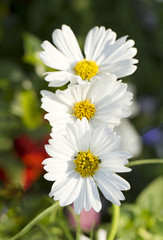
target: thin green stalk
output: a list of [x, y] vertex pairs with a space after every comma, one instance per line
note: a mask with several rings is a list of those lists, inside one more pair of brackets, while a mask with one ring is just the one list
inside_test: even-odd
[[24, 235], [26, 233], [35, 225], [46, 216], [50, 213], [56, 208], [59, 206], [59, 202], [57, 202], [55, 203], [51, 206], [46, 209], [42, 212], [35, 218], [30, 222], [18, 233], [14, 236], [9, 239], [10, 240], [14, 240], [18, 239]]
[[48, 240], [53, 240], [53, 238], [49, 231], [48, 232], [48, 228], [47, 228], [42, 224], [38, 224], [38, 226], [40, 229], [45, 235]]
[[75, 217], [76, 221], [76, 240], [80, 240], [81, 231], [80, 226], [80, 215], [76, 215]]
[[113, 213], [112, 214], [112, 218], [111, 227], [107, 240], [114, 240], [116, 235], [119, 221], [120, 209], [120, 207], [114, 204], [112, 204]]
[[141, 165], [148, 164], [163, 164], [163, 159], [145, 159], [141, 160], [136, 160], [129, 162], [126, 166], [130, 167], [131, 166]]
[[[114, 239], [116, 235], [118, 225], [120, 210], [119, 206], [117, 206], [113, 204], [113, 215], [111, 225], [111, 229], [107, 240], [114, 240]], [[131, 167], [129, 166], [135, 166], [147, 164], [163, 164], [163, 159], [144, 159], [142, 160], [138, 160], [132, 161], [125, 166]]]
[[94, 238], [94, 231], [95, 225], [95, 221], [93, 221], [90, 232], [90, 239], [93, 240]]
[[64, 221], [60, 221], [60, 224], [59, 224], [63, 231], [66, 236], [67, 239], [69, 240], [73, 240], [74, 239], [68, 227]]
[[80, 216], [76, 215], [72, 207], [70, 206], [67, 207], [68, 210], [75, 220], [76, 226], [76, 240], [80, 239], [81, 232], [80, 225]]

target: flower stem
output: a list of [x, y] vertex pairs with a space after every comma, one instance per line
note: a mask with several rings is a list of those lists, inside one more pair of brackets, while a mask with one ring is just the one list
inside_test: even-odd
[[132, 161], [125, 166], [131, 167], [130, 166], [142, 165], [147, 164], [163, 164], [163, 159], [144, 159], [142, 160], [136, 160]]
[[112, 214], [112, 218], [111, 227], [107, 240], [114, 240], [116, 235], [119, 221], [120, 209], [120, 207], [114, 204], [112, 204], [113, 213]]
[[46, 216], [50, 213], [56, 208], [59, 206], [59, 202], [57, 202], [55, 203], [51, 206], [46, 209], [42, 212], [35, 218], [30, 222], [18, 233], [14, 236], [9, 239], [10, 240], [14, 240], [18, 239], [24, 235], [26, 233], [35, 225]]
[[80, 240], [81, 231], [80, 226], [80, 215], [77, 215], [75, 216], [76, 220], [76, 240]]

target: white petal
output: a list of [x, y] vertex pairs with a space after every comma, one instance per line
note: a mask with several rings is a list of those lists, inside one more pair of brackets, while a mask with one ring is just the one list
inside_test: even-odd
[[60, 204], [61, 206], [65, 206], [70, 204], [73, 203], [79, 194], [81, 190], [82, 184], [81, 178], [74, 179], [73, 177], [73, 187], [72, 185], [72, 181], [68, 181], [70, 182], [67, 184], [65, 184], [64, 189], [66, 189], [62, 191], [64, 191], [64, 196], [62, 200], [60, 200]]
[[[110, 45], [107, 51], [107, 57], [104, 62], [103, 60], [102, 66], [103, 64], [114, 63], [115, 63], [121, 60], [126, 60], [131, 58], [136, 55], [137, 52], [135, 48], [134, 47], [134, 51], [132, 47], [134, 45], [134, 41], [133, 40], [129, 40], [126, 42], [122, 44], [121, 39], [118, 39], [114, 44]], [[130, 53], [132, 50], [132, 54]]]
[[91, 84], [91, 86], [89, 89], [87, 96], [91, 96], [89, 98], [94, 105], [95, 103], [96, 111], [94, 116], [90, 121], [90, 123], [95, 120], [102, 122], [108, 123], [110, 127], [118, 125], [120, 123], [120, 119], [128, 116], [131, 114], [130, 107], [131, 103], [132, 95], [131, 93], [126, 91], [127, 85], [116, 80], [116, 77], [113, 75], [108, 75], [106, 74], [102, 76], [100, 80], [96, 78]]
[[68, 139], [71, 139], [71, 143], [75, 146], [75, 150], [76, 148], [79, 152], [79, 148], [77, 144], [76, 133], [73, 125], [71, 124], [67, 124], [66, 128], [66, 132]]
[[53, 93], [49, 91], [43, 90], [45, 91], [42, 91], [40, 92], [43, 97], [42, 96], [41, 102], [42, 100], [42, 105], [41, 107], [48, 112], [52, 112], [53, 114], [54, 109], [58, 108], [56, 107], [60, 108], [63, 107], [61, 108], [65, 107], [61, 105], [61, 102], [59, 102], [57, 96]]
[[112, 94], [112, 90], [114, 87], [116, 80], [117, 80], [115, 75], [109, 75], [103, 74], [100, 79], [97, 77], [96, 76], [93, 82], [92, 80], [92, 82], [89, 89], [87, 94], [87, 98], [91, 99], [93, 103], [97, 106], [97, 105], [101, 99], [102, 99], [106, 96], [110, 96]]
[[[97, 232], [97, 239], [100, 240], [106, 240], [107, 239], [107, 235], [108, 235], [107, 231], [101, 228], [101, 230], [100, 228]], [[84, 239], [83, 238], [83, 240], [84, 240]]]
[[90, 147], [90, 151], [94, 153], [96, 156], [100, 156], [102, 154], [106, 152], [109, 152], [113, 150], [119, 146], [120, 140], [119, 136], [116, 136], [115, 133], [112, 132], [112, 130], [108, 129], [106, 125], [102, 125], [100, 126], [94, 130], [91, 140]]
[[120, 61], [112, 64], [110, 63], [111, 64], [106, 64], [102, 66], [101, 65], [100, 72], [106, 72], [111, 74], [115, 74], [117, 77], [118, 78], [119, 78], [130, 75], [136, 71], [137, 67], [138, 66], [132, 65], [132, 61], [130, 60], [122, 60], [124, 61]]
[[80, 236], [80, 240], [90, 240], [90, 238], [82, 234]]
[[61, 206], [65, 206], [71, 204], [78, 196], [81, 190], [82, 185], [82, 181], [81, 180], [76, 172], [75, 172], [71, 174], [71, 175], [64, 179], [59, 181], [57, 181], [53, 184], [52, 189], [50, 193], [51, 198], [54, 194], [54, 200], [59, 200]]
[[75, 103], [78, 102], [85, 100], [89, 97], [91, 97], [88, 94], [89, 89], [91, 85], [91, 83], [86, 83], [83, 85], [76, 85], [69, 87], [69, 91], [70, 91], [75, 101]]
[[104, 163], [113, 163], [117, 162], [118, 164], [121, 163], [119, 164], [124, 164], [124, 165], [128, 163], [128, 160], [126, 160], [132, 157], [132, 154], [128, 153], [130, 152], [122, 151], [113, 151], [108, 153], [106, 152], [100, 155], [100, 156], [103, 160]]
[[73, 164], [70, 164], [66, 162], [59, 159], [52, 159], [54, 160], [53, 163], [50, 163], [44, 166], [44, 168], [49, 174], [50, 175], [53, 177], [53, 180], [61, 180], [65, 178], [69, 175], [74, 172], [74, 170], [75, 166], [73, 162], [71, 163]]
[[118, 163], [105, 163], [101, 164], [101, 165], [100, 169], [105, 172], [105, 171], [109, 171], [108, 170], [112, 172], [120, 172], [118, 173], [123, 172], [121, 173], [126, 172], [130, 172], [131, 170], [130, 168], [126, 167], [125, 166]]
[[92, 208], [97, 212], [99, 212], [101, 209], [101, 202], [98, 190], [95, 182], [93, 178], [91, 177], [89, 178], [87, 178], [87, 193], [89, 197], [91, 204]]
[[54, 195], [54, 200], [58, 200], [60, 199], [59, 195], [63, 193], [64, 193], [63, 190], [63, 189], [65, 185], [71, 178], [71, 177], [74, 173], [75, 172], [70, 172], [70, 174], [68, 174], [65, 176], [61, 178], [56, 180], [53, 184], [51, 190], [49, 194], [50, 197], [53, 197]]
[[142, 149], [142, 140], [140, 136], [134, 127], [129, 121], [130, 120], [123, 119], [121, 123], [116, 129], [116, 130], [121, 137], [121, 142], [119, 148], [119, 149], [123, 149], [130, 152], [134, 155], [134, 157], [138, 156], [141, 153]]
[[110, 43], [110, 44], [114, 42], [116, 37], [116, 35], [111, 29], [105, 30], [105, 28], [103, 27], [93, 27], [95, 28], [91, 29], [87, 35], [84, 47], [84, 51], [86, 56], [86, 59], [96, 61], [98, 60], [98, 64], [100, 64], [102, 60], [103, 55], [102, 53], [106, 50], [104, 50], [107, 44]]
[[120, 123], [121, 118], [129, 116], [131, 112], [130, 109], [132, 94], [126, 91], [127, 85], [116, 80], [115, 75], [110, 75], [106, 74], [101, 77], [100, 81], [97, 77], [92, 83], [87, 83], [84, 85], [77, 85], [71, 86], [67, 89], [63, 91], [57, 90], [55, 94], [44, 91], [40, 91], [43, 96], [42, 101], [42, 108], [48, 112], [45, 117], [50, 123], [53, 128], [53, 132], [65, 132], [65, 128], [67, 123], [76, 123], [77, 117], [73, 113], [73, 108], [76, 102], [78, 102], [89, 99], [90, 102], [95, 105], [96, 111], [93, 117], [89, 120], [90, 128], [92, 129], [98, 126], [103, 123], [107, 123], [108, 126], [112, 128]]
[[94, 177], [100, 190], [103, 194], [105, 198], [113, 203], [113, 204], [120, 205], [119, 198], [115, 189], [115, 192], [111, 187], [106, 184], [108, 183], [105, 183], [101, 175], [100, 174], [96, 174], [95, 177]]
[[75, 121], [75, 115], [74, 117], [71, 113], [72, 109], [72, 106], [69, 105], [72, 105], [73, 100], [70, 100], [72, 99], [68, 97], [65, 91], [57, 91], [56, 94], [52, 93], [48, 91], [41, 91], [42, 96], [43, 96], [41, 100], [42, 101], [42, 105], [41, 106], [44, 110], [48, 112], [48, 114], [46, 114], [44, 118], [48, 120], [53, 128], [52, 131], [55, 133], [60, 132], [65, 133], [66, 125], [69, 121], [69, 123], [74, 123]]
[[136, 59], [132, 59], [136, 54], [137, 53], [137, 49], [135, 48], [133, 48], [134, 42], [133, 40], [129, 40], [125, 42], [126, 38], [126, 36], [117, 40], [115, 43], [111, 44], [108, 43], [105, 48], [105, 51], [100, 55], [104, 56], [101, 60], [100, 65], [99, 72], [107, 72], [111, 74], [115, 74], [117, 77], [117, 78], [130, 75], [131, 74], [136, 70], [136, 66], [132, 65], [135, 64], [138, 62]]
[[119, 190], [122, 190], [118, 187], [120, 186], [118, 185], [112, 180], [112, 176], [116, 174], [114, 173], [112, 173], [108, 171], [102, 171], [100, 168], [100, 170], [96, 176], [96, 178], [101, 179], [101, 180], [103, 183], [104, 186], [105, 184], [107, 189], [107, 186], [114, 195], [115, 195], [118, 200], [124, 200], [125, 198], [121, 191]]
[[52, 139], [49, 140], [50, 145], [45, 145], [46, 152], [52, 157], [55, 158], [56, 156], [58, 159], [60, 155], [60, 158], [66, 160], [64, 161], [68, 161], [72, 160], [72, 159], [74, 155], [76, 150], [74, 149], [74, 145], [64, 136], [58, 135], [60, 136], [56, 136], [56, 138]]
[[59, 159], [54, 159], [53, 157], [53, 161], [49, 162], [46, 164], [45, 164], [44, 168], [47, 172], [52, 173], [56, 172], [57, 171], [61, 171], [65, 172], [67, 170], [68, 166], [68, 165], [67, 161], [63, 161]]
[[43, 165], [46, 164], [53, 162], [54, 162], [54, 159], [52, 158], [49, 158], [45, 159], [42, 163]]
[[55, 94], [51, 92], [46, 90], [43, 90], [40, 92], [42, 96], [46, 98], [46, 97], [50, 99], [55, 99]]
[[62, 153], [63, 155], [67, 155], [67, 157], [69, 157], [73, 156], [75, 149], [74, 145], [72, 143], [70, 138], [70, 140], [65, 136], [63, 136], [59, 134], [57, 135], [56, 135], [54, 139], [50, 139], [49, 141], [50, 145], [46, 145], [45, 147], [52, 150], [53, 151], [57, 153]]
[[[58, 90], [57, 89], [56, 94], [58, 98], [62, 103], [63, 104], [64, 104], [72, 108], [74, 106], [75, 102], [74, 96], [72, 94], [70, 89], [69, 88], [63, 91]], [[72, 112], [72, 109], [71, 110]]]
[[55, 69], [62, 70], [70, 70], [71, 68], [70, 63], [68, 58], [67, 58], [53, 46], [50, 42], [46, 41], [44, 41], [41, 46], [46, 51], [42, 51], [39, 55], [42, 61], [48, 66]]
[[66, 127], [67, 123], [75, 124], [76, 119], [71, 118], [70, 116], [65, 114], [63, 117], [62, 115], [57, 117], [55, 115], [54, 119], [52, 115], [49, 116], [51, 117], [46, 117], [48, 115], [45, 115], [45, 116], [47, 120], [49, 120], [50, 123], [53, 128], [52, 129], [52, 135], [55, 136], [57, 134], [61, 134], [65, 135], [67, 134], [66, 131]]
[[[56, 164], [55, 169], [53, 164], [52, 166], [52, 170], [51, 168], [50, 172], [46, 173], [44, 176], [45, 179], [49, 181], [56, 181], [57, 179], [57, 184], [59, 180], [61, 181], [65, 178], [66, 178], [71, 174], [74, 172], [74, 167], [73, 169], [71, 165], [70, 167], [67, 163], [62, 162], [62, 166], [60, 163], [60, 166]], [[43, 167], [47, 169], [47, 165], [46, 165]]]
[[70, 28], [71, 27], [65, 26], [67, 25], [62, 25], [62, 30], [58, 29], [54, 30], [53, 35], [52, 33], [52, 38], [54, 43], [57, 47], [66, 57], [70, 59], [71, 63], [74, 64], [78, 61], [82, 60], [83, 58], [81, 51], [77, 42], [76, 38], [74, 34]]
[[75, 127], [71, 126], [73, 125], [67, 124], [67, 127], [69, 136], [72, 135], [74, 136], [74, 139], [76, 139], [76, 143], [79, 151], [87, 151], [89, 149], [91, 133], [90, 127], [87, 119], [86, 118], [82, 118], [82, 120], [77, 119]]
[[94, 180], [92, 179], [94, 178], [90, 178], [86, 177], [88, 178], [81, 178], [82, 180], [82, 187], [80, 192], [78, 196], [74, 202], [74, 209], [76, 214], [80, 214], [80, 213], [84, 207], [85, 211], [88, 211], [92, 208], [90, 207], [94, 208], [95, 211], [99, 212], [101, 208], [101, 203], [98, 191]]
[[85, 178], [81, 178], [82, 184], [80, 192], [77, 198], [75, 199], [74, 204], [74, 210], [77, 215], [79, 215], [84, 207], [85, 190], [86, 188], [86, 180]]
[[86, 182], [84, 192], [84, 203], [83, 207], [87, 213], [91, 208], [91, 201], [89, 193], [90, 190], [91, 192], [91, 187], [89, 185], [88, 178], [86, 178]]
[[129, 190], [130, 188], [130, 184], [124, 179], [118, 175], [114, 173], [109, 172], [107, 173], [106, 171], [105, 173], [110, 180], [115, 184], [116, 184], [119, 189], [122, 190]]
[[62, 86], [71, 81], [71, 79], [75, 76], [72, 73], [64, 71], [58, 71], [54, 72], [47, 72], [43, 75], [47, 74], [47, 76], [45, 78], [46, 81], [50, 83], [49, 84], [48, 86], [53, 87], [57, 87]]
[[49, 181], [55, 181], [56, 179], [54, 175], [50, 173], [46, 173], [44, 176], [45, 179]]

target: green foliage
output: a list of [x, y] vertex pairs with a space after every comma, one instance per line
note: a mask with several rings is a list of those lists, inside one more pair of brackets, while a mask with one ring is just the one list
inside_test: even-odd
[[[74, 239], [73, 231], [70, 225], [68, 223], [63, 208], [52, 206], [53, 201], [36, 191], [29, 195], [23, 196], [20, 188], [14, 188], [10, 186], [5, 192], [0, 191], [0, 195], [7, 204], [9, 209], [3, 210], [3, 205], [0, 204], [0, 208], [2, 212], [0, 225], [1, 235], [5, 239], [10, 236], [10, 237], [19, 232], [20, 237], [16, 238], [17, 234], [13, 240], [20, 239], [43, 239], [44, 236], [49, 240], [54, 239], [66, 239], [70, 240]], [[120, 219], [117, 236], [117, 239], [121, 239], [125, 240], [129, 239], [134, 240], [163, 240], [162, 218], [163, 203], [161, 198], [160, 185], [162, 186], [163, 182], [163, 177], [158, 177], [143, 190], [136, 199], [135, 204], [123, 204], [121, 208]], [[8, 194], [14, 194], [15, 198], [11, 202]]]
[[[62, 208], [58, 208], [59, 204], [57, 203], [53, 206], [51, 201], [49, 207], [49, 201], [48, 197], [36, 194], [30, 194], [30, 196], [25, 196], [20, 198], [20, 192], [18, 196], [18, 189], [15, 189], [15, 199], [11, 202], [8, 210], [4, 210], [2, 205], [0, 205], [0, 210], [3, 211], [1, 217], [0, 228], [1, 232], [1, 236], [4, 239], [20, 239], [25, 240], [30, 238], [32, 240], [42, 239], [46, 238], [50, 240], [54, 238], [60, 240], [65, 239], [72, 240], [74, 239], [71, 230], [68, 225]], [[15, 234], [20, 231], [18, 235]], [[6, 200], [5, 196], [4, 198], [5, 202]], [[12, 191], [11, 187], [9, 190]]]
[[26, 127], [30, 129], [35, 129], [33, 128], [39, 127], [42, 122], [40, 110], [40, 106], [35, 92], [31, 90], [25, 90], [27, 91], [22, 91], [22, 92], [18, 94], [18, 98], [20, 102], [20, 104], [22, 108], [22, 116], [21, 114], [22, 120], [23, 122]]
[[163, 177], [159, 177], [154, 181], [145, 189], [143, 191], [138, 197], [137, 200], [137, 204], [141, 206], [142, 209], [145, 209], [149, 211], [154, 215], [159, 215], [163, 209], [163, 198], [159, 196], [163, 196], [163, 187], [162, 189], [163, 183]]
[[151, 183], [140, 193], [135, 202], [135, 204], [124, 204], [121, 209], [120, 225], [119, 227], [118, 236], [125, 240], [129, 239], [134, 240], [163, 240], [163, 227], [162, 229], [163, 223], [161, 217], [162, 217], [163, 205], [162, 195], [163, 177], [159, 177], [156, 179]]
[[40, 59], [38, 53], [42, 50], [41, 47], [41, 43], [42, 43], [40, 39], [33, 35], [29, 33], [24, 33], [23, 36], [24, 50], [24, 54], [23, 58], [24, 62], [28, 63], [36, 67], [37, 70], [37, 67], [43, 68], [44, 71], [45, 66], [43, 63]]

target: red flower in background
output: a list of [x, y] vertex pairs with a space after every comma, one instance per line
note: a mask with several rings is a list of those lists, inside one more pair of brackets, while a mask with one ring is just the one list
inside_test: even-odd
[[26, 136], [22, 136], [16, 139], [15, 138], [14, 144], [16, 153], [20, 156], [22, 162], [24, 163], [25, 167], [22, 174], [22, 178], [24, 189], [25, 190], [26, 190], [30, 187], [33, 182], [37, 180], [42, 173], [43, 172], [43, 168], [41, 164], [44, 159], [48, 157], [48, 156], [44, 148], [44, 146], [47, 142], [48, 140], [47, 138], [40, 142], [41, 143], [36, 143], [35, 141], [30, 138]]
[[8, 177], [4, 169], [0, 168], [0, 181], [2, 181], [4, 183], [8, 183], [9, 181]]

